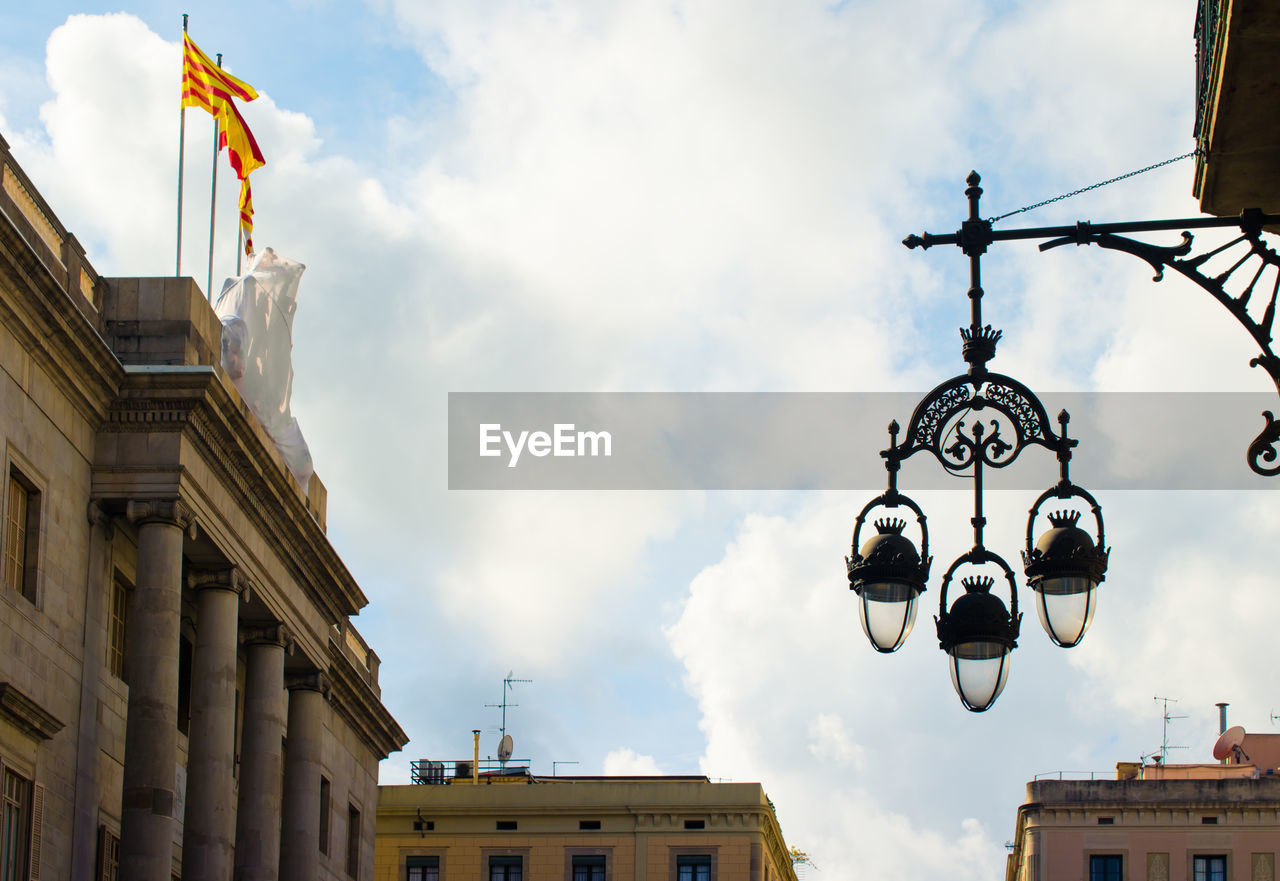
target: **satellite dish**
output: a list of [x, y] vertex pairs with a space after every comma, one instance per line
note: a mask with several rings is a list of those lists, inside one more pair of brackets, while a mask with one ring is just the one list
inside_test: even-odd
[[513, 742], [512, 737], [508, 734], [504, 734], [500, 741], [498, 748], [498, 757], [500, 761], [504, 762], [511, 758], [513, 750]]
[[1215, 743], [1212, 752], [1214, 759], [1221, 761], [1235, 754], [1239, 748], [1245, 736], [1245, 731], [1242, 726], [1233, 726], [1222, 733]]

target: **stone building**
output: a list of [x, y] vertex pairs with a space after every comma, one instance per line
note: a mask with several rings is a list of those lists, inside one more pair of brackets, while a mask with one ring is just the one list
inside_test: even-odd
[[1199, 0], [1195, 30], [1196, 42], [1197, 85], [1195, 134], [1198, 151], [1193, 190], [1203, 212], [1221, 216], [1236, 215], [1247, 209], [1259, 209], [1270, 214], [1280, 212], [1280, 94], [1275, 75], [1275, 60], [1280, 54], [1280, 8], [1269, 0]]
[[315, 477], [304, 494], [220, 367], [220, 323], [191, 278], [100, 278], [0, 139], [0, 422], [4, 472], [0, 602], [0, 878], [135, 880], [372, 878], [379, 761], [407, 740], [380, 700], [378, 660], [349, 621], [368, 601], [325, 536], [325, 489]]
[[1280, 735], [1246, 735], [1238, 759], [1229, 763], [1175, 764], [1122, 762], [1117, 765], [1116, 779], [1042, 779], [1028, 783], [1025, 802], [1018, 811], [1015, 835], [1008, 858], [1006, 881], [1275, 881], [1280, 841]]
[[488, 767], [477, 757], [468, 763], [414, 763], [417, 784], [379, 787], [375, 881], [763, 881], [797, 881], [791, 858], [771, 803], [759, 783], [719, 783], [702, 776], [639, 776], [635, 777], [535, 776], [525, 767]]

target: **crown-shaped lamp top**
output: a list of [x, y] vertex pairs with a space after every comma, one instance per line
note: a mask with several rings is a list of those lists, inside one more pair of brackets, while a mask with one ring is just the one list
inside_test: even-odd
[[960, 580], [967, 593], [989, 593], [991, 588], [994, 584], [994, 578], [987, 576], [969, 576]]

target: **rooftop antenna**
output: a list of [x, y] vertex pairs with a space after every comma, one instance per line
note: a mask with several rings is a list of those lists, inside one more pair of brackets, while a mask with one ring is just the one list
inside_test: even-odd
[[[513, 683], [531, 683], [533, 680], [513, 678], [513, 672], [509, 671], [503, 682], [502, 704], [486, 704], [485, 706], [491, 708], [501, 708], [502, 714], [501, 718], [499, 756], [500, 765], [504, 767], [506, 760], [510, 758], [511, 750], [511, 743], [507, 736], [506, 725], [506, 712], [509, 707], [516, 708], [517, 704], [508, 703], [507, 696], [512, 687]], [[506, 756], [502, 755], [505, 750]]]
[[562, 760], [552, 762], [553, 770], [553, 777], [557, 776], [557, 770], [559, 765], [564, 764], [579, 764], [579, 761], [574, 760], [570, 761]]
[[1188, 749], [1183, 745], [1168, 745], [1168, 731], [1169, 723], [1176, 719], [1184, 719], [1189, 717], [1182, 715], [1171, 715], [1169, 707], [1170, 703], [1178, 703], [1177, 699], [1155, 696], [1153, 700], [1163, 702], [1163, 723], [1161, 753], [1161, 761], [1167, 763], [1169, 749]]

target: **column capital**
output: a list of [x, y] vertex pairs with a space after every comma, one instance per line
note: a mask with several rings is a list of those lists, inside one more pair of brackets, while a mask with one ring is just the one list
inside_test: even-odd
[[115, 520], [96, 500], [91, 500], [88, 504], [86, 510], [87, 520], [92, 527], [98, 527], [102, 529], [104, 539], [109, 540], [113, 538], [115, 529]]
[[276, 645], [284, 648], [287, 654], [292, 655], [295, 645], [295, 635], [287, 625], [282, 623], [275, 623], [266, 625], [250, 625], [242, 628], [242, 641], [245, 646], [258, 645]]
[[322, 672], [317, 671], [309, 673], [289, 675], [285, 677], [285, 687], [289, 690], [308, 690], [318, 692], [327, 699], [331, 691], [331, 684], [327, 675]]
[[149, 523], [161, 523], [178, 527], [188, 531], [193, 530], [195, 523], [194, 514], [179, 498], [171, 499], [127, 500], [125, 508], [125, 517], [136, 525], [143, 525]]
[[218, 589], [232, 591], [248, 599], [250, 587], [249, 583], [237, 566], [232, 566], [204, 569], [196, 569], [189, 572], [187, 578], [187, 587], [195, 592], [206, 589]]

